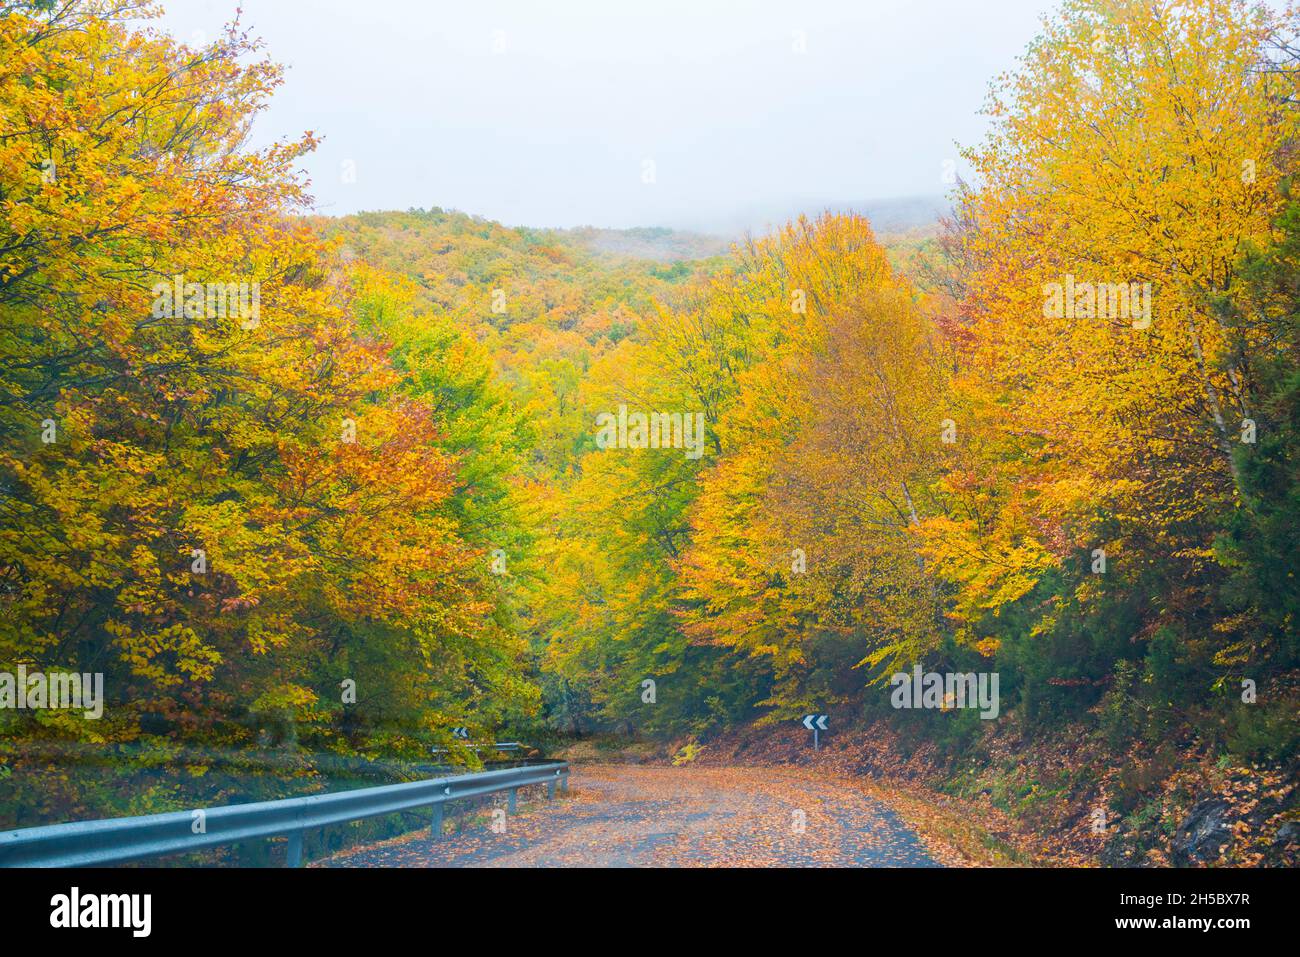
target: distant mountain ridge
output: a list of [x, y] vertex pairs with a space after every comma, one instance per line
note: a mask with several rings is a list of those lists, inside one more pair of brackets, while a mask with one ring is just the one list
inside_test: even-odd
[[454, 238], [463, 245], [466, 238], [492, 239], [508, 248], [516, 247], [520, 250], [552, 243], [600, 256], [665, 263], [706, 260], [728, 254], [732, 246], [750, 235], [759, 238], [804, 215], [812, 219], [828, 211], [832, 213], [856, 213], [867, 218], [881, 241], [918, 240], [936, 234], [940, 219], [952, 211], [948, 201], [940, 197], [911, 197], [857, 202], [810, 202], [779, 207], [755, 208], [737, 214], [730, 225], [715, 222], [710, 230], [661, 226], [621, 228], [586, 226], [567, 228], [510, 227], [476, 215], [442, 208], [366, 212], [343, 217], [318, 217], [320, 223], [332, 223], [345, 235], [361, 224], [409, 229], [416, 224], [447, 231], [443, 244], [448, 251], [456, 247], [445, 243]]

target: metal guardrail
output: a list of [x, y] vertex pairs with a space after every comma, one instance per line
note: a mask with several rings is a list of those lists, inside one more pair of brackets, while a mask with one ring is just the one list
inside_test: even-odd
[[[522, 750], [524, 746], [519, 742], [499, 742], [489, 745], [465, 745], [463, 749], [478, 752], [486, 751], [506, 752], [512, 752]], [[450, 753], [450, 750], [445, 748], [432, 748], [430, 753], [435, 754], [443, 754]]]
[[[567, 790], [568, 762], [550, 763], [288, 799], [203, 809], [159, 814], [42, 826], [0, 832], [0, 867], [47, 867], [104, 866], [186, 853], [255, 839], [288, 836], [287, 866], [298, 867], [302, 862], [302, 837], [305, 830], [427, 807], [431, 810], [431, 839], [437, 840], [442, 831], [444, 805], [451, 801], [507, 791], [509, 811], [514, 811], [519, 787], [546, 783], [549, 797], [554, 797], [556, 789]], [[193, 833], [201, 819], [203, 833]]]

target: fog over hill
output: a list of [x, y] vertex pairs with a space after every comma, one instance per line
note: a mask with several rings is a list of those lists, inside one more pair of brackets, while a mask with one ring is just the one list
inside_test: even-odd
[[[726, 254], [747, 236], [760, 237], [803, 215], [813, 219], [823, 213], [855, 213], [866, 217], [881, 240], [916, 240], [936, 233], [941, 218], [951, 212], [950, 204], [943, 198], [933, 196], [870, 200], [855, 202], [820, 201], [794, 202], [780, 206], [754, 206], [722, 220], [710, 220], [695, 224], [654, 225], [619, 229], [593, 226], [554, 229], [536, 226], [510, 226], [470, 212], [432, 207], [433, 214], [463, 219], [482, 226], [562, 236], [600, 255], [667, 262], [707, 259]], [[364, 217], [402, 216], [399, 211], [372, 211], [357, 214]], [[337, 217], [341, 223], [349, 217]]]
[[614, 255], [666, 261], [703, 258], [725, 254], [734, 242], [743, 240], [746, 235], [761, 236], [802, 215], [814, 218], [825, 211], [863, 215], [870, 221], [875, 232], [881, 238], [924, 237], [937, 231], [940, 219], [951, 212], [951, 202], [940, 196], [911, 197], [855, 201], [812, 200], [752, 206], [724, 218], [709, 218], [665, 225], [624, 229], [580, 227], [563, 231], [595, 251]]
[[757, 204], [740, 209], [726, 217], [684, 221], [678, 225], [683, 229], [724, 236], [740, 236], [749, 233], [760, 235], [802, 214], [812, 218], [824, 211], [839, 213], [853, 212], [867, 217], [878, 235], [899, 234], [936, 227], [940, 218], [949, 214], [951, 202], [943, 196], [913, 196], [909, 197], [847, 201], [823, 198], [794, 199], [780, 203]]
[[726, 254], [739, 237], [721, 235], [660, 227], [645, 227], [626, 229], [614, 229], [590, 227], [581, 227], [561, 231], [595, 252], [621, 257], [669, 262], [674, 261], [703, 259]]

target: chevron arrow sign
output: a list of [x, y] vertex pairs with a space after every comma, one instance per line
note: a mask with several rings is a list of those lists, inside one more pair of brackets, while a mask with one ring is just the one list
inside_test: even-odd
[[809, 714], [804, 717], [802, 722], [805, 728], [809, 730], [828, 730], [828, 716], [824, 714]]

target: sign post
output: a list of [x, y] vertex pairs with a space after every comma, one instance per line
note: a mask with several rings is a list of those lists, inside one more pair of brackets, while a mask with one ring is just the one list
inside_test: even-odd
[[828, 730], [827, 722], [829, 717], [824, 714], [809, 714], [804, 717], [802, 721], [804, 727], [812, 731], [814, 736], [814, 750], [819, 750], [819, 732], [822, 730]]

